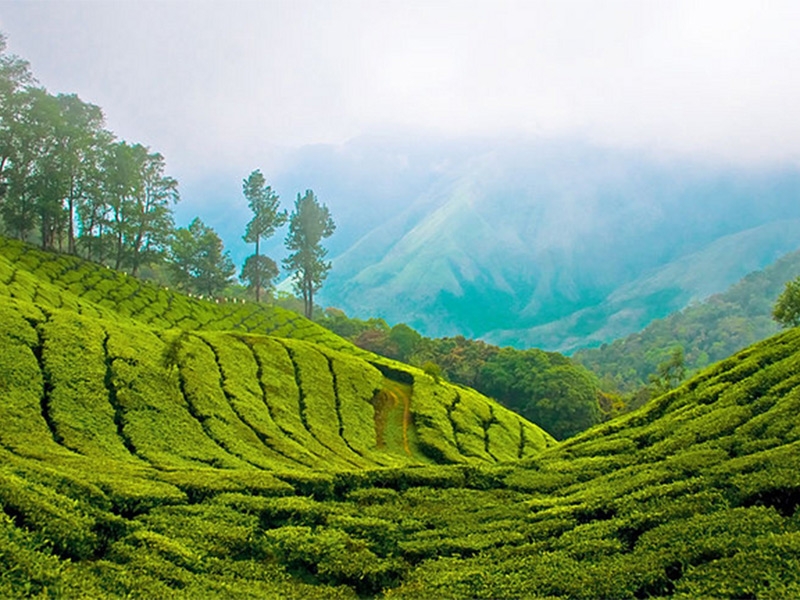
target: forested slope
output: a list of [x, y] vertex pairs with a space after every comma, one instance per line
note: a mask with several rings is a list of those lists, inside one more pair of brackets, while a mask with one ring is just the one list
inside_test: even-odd
[[656, 373], [659, 364], [669, 359], [673, 349], [679, 346], [683, 349], [687, 370], [695, 372], [777, 332], [779, 327], [771, 317], [772, 308], [785, 283], [800, 275], [800, 250], [785, 255], [763, 270], [752, 272], [724, 292], [653, 322], [641, 331], [596, 348], [579, 350], [574, 355], [575, 359], [598, 375], [609, 387], [628, 392], [647, 383], [649, 375]]
[[[327, 333], [287, 313], [188, 299], [67, 257], [45, 254], [21, 244], [2, 242], [0, 268], [0, 597], [264, 598], [277, 597], [517, 598], [522, 597], [791, 597], [800, 595], [800, 420], [800, 330], [790, 330], [711, 367], [677, 389], [636, 411], [554, 446], [543, 432], [470, 390], [442, 384], [409, 367], [354, 352]], [[280, 322], [284, 335], [315, 336], [324, 343], [266, 335], [246, 324]], [[191, 319], [200, 328], [179, 330], [174, 323]], [[136, 308], [136, 297], [157, 298]]]

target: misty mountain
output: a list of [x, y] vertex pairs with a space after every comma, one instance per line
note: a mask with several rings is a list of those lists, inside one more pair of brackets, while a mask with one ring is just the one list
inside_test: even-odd
[[279, 177], [285, 183], [316, 172], [325, 185], [315, 189], [329, 205], [340, 228], [331, 246], [334, 266], [320, 296], [323, 302], [360, 317], [381, 316], [391, 323], [406, 322], [429, 336], [462, 334], [518, 346], [536, 346], [565, 351], [610, 340], [643, 327], [652, 320], [723, 289], [747, 273], [800, 246], [800, 202], [800, 174], [794, 169], [763, 170], [727, 167], [658, 158], [639, 153], [593, 147], [572, 141], [471, 140], [466, 142], [383, 138], [358, 139], [344, 146], [311, 148], [301, 151]]

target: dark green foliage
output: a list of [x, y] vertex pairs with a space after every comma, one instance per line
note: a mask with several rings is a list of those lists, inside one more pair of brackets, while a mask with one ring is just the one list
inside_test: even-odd
[[600, 421], [600, 413], [597, 401], [597, 388], [594, 380], [585, 370], [577, 368], [561, 355], [536, 350], [518, 351], [504, 347], [488, 361], [481, 372], [481, 390], [512, 408], [533, 422], [538, 424], [558, 439], [563, 439], [584, 430]]
[[772, 315], [776, 322], [783, 327], [795, 327], [800, 324], [800, 277], [786, 283], [784, 290], [778, 298], [773, 308]]
[[170, 267], [177, 285], [185, 290], [210, 297], [219, 294], [230, 281], [235, 272], [235, 268], [228, 254], [224, 252], [222, 242], [214, 230], [204, 224], [199, 218], [195, 218], [187, 228], [179, 228], [174, 232], [170, 250]]
[[312, 190], [308, 190], [302, 197], [298, 194], [294, 210], [289, 219], [289, 232], [286, 238], [286, 247], [290, 254], [283, 262], [285, 267], [292, 272], [295, 290], [304, 300], [304, 315], [309, 319], [313, 314], [315, 293], [320, 289], [331, 267], [331, 263], [324, 260], [328, 252], [321, 244], [322, 240], [332, 235], [335, 230], [335, 224], [326, 205], [319, 203]]
[[267, 184], [260, 170], [254, 170], [243, 183], [243, 193], [253, 214], [252, 220], [247, 224], [244, 239], [247, 243], [255, 243], [255, 254], [249, 257], [243, 266], [241, 278], [255, 293], [256, 302], [260, 301], [261, 288], [271, 289], [273, 280], [279, 275], [279, 271], [274, 261], [268, 257], [260, 255], [259, 248], [262, 239], [267, 239], [273, 235], [276, 229], [285, 223], [287, 219], [286, 211], [279, 211], [279, 198]]
[[601, 396], [597, 383], [589, 372], [560, 354], [532, 349], [523, 351], [508, 347], [502, 349], [478, 340], [470, 340], [460, 336], [452, 338], [431, 339], [423, 337], [404, 323], [390, 328], [386, 322], [380, 319], [361, 320], [348, 318], [343, 312], [336, 309], [328, 309], [319, 322], [338, 334], [346, 337], [362, 348], [389, 358], [402, 360], [417, 365], [437, 383], [443, 379], [471, 387], [498, 400], [505, 406], [541, 426], [560, 440], [600, 422], [602, 415], [599, 403]]

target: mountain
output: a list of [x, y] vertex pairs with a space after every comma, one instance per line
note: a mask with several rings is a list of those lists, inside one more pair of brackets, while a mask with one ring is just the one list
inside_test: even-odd
[[[537, 344], [563, 352], [599, 345], [621, 337], [633, 331], [639, 331], [650, 323], [714, 295], [750, 273], [772, 263], [787, 250], [797, 248], [800, 220], [788, 218], [719, 238], [699, 251], [681, 257], [659, 268], [647, 272], [634, 280], [619, 287], [598, 304], [575, 312], [561, 319], [525, 330], [492, 331], [484, 337], [495, 343]], [[741, 348], [743, 345], [713, 359], [718, 360]], [[767, 335], [750, 340], [751, 344]], [[770, 328], [768, 334], [774, 333], [776, 329]], [[763, 316], [770, 316], [768, 310]]]
[[798, 524], [800, 449], [800, 330], [794, 329], [764, 341], [702, 371], [684, 385], [634, 411], [560, 443], [470, 389], [440, 384], [413, 368], [365, 353], [293, 313], [270, 308], [189, 298], [82, 261], [2, 240], [0, 252], [0, 590], [2, 597], [294, 598], [701, 597], [795, 597], [800, 595], [800, 528]]
[[[687, 307], [664, 318], [655, 320], [642, 330], [599, 347], [579, 350], [572, 357], [617, 389], [632, 391], [645, 384], [649, 375], [655, 373], [659, 364], [667, 359], [676, 346], [683, 348], [686, 367], [690, 372], [697, 371], [777, 332], [779, 328], [771, 316], [772, 308], [787, 282], [800, 276], [800, 250], [786, 255], [762, 270], [752, 272], [722, 293], [715, 294], [699, 302], [693, 302]], [[733, 253], [742, 246], [721, 249]], [[695, 272], [687, 265], [687, 275]], [[713, 278], [713, 273], [708, 273], [708, 278]]]
[[[412, 142], [390, 138], [357, 140], [331, 150], [320, 149], [288, 166], [281, 177], [287, 181], [317, 166], [326, 174], [326, 160], [347, 166], [340, 181], [331, 173], [326, 200], [342, 229], [332, 244], [333, 267], [319, 300], [360, 318], [381, 317], [392, 323], [405, 322], [428, 336], [467, 335], [498, 343], [568, 351], [584, 345], [597, 345], [641, 328], [646, 323], [726, 287], [751, 270], [760, 268], [800, 246], [800, 231], [793, 222], [800, 217], [800, 173], [792, 168], [770, 170], [690, 163], [635, 153], [589, 146], [571, 141], [481, 140]], [[404, 182], [401, 193], [391, 194], [389, 182]]]

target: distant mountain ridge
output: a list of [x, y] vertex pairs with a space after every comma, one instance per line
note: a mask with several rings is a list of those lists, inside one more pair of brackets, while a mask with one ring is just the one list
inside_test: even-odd
[[[800, 203], [800, 174], [794, 169], [760, 171], [681, 163], [565, 142], [494, 141], [475, 144], [448, 162], [446, 147], [431, 164], [428, 180], [420, 176], [418, 166], [406, 202], [381, 208], [386, 218], [333, 257], [333, 269], [320, 295], [322, 301], [357, 317], [384, 317], [389, 323], [405, 322], [428, 336], [467, 335], [496, 343], [568, 351], [613, 340], [685, 306], [690, 301], [721, 291], [751, 270], [764, 267], [779, 256], [800, 247]], [[393, 141], [355, 141], [339, 149], [337, 160], [344, 161], [348, 153], [359, 157], [361, 168], [369, 170], [369, 143], [389, 154]], [[351, 204], [381, 202], [382, 190], [372, 196], [366, 185], [363, 196], [350, 198]], [[413, 165], [415, 146], [401, 148]], [[339, 198], [330, 198], [334, 215]]]
[[484, 336], [489, 340], [500, 345], [513, 341], [525, 344], [538, 343], [561, 352], [571, 352], [578, 348], [597, 346], [641, 329], [656, 319], [664, 318], [694, 302], [698, 302], [724, 290], [732, 283], [776, 260], [788, 249], [792, 250], [799, 245], [800, 220], [792, 219], [767, 224], [720, 238], [701, 250], [675, 260], [620, 287], [600, 303], [574, 313], [565, 318], [526, 330], [495, 331]]

